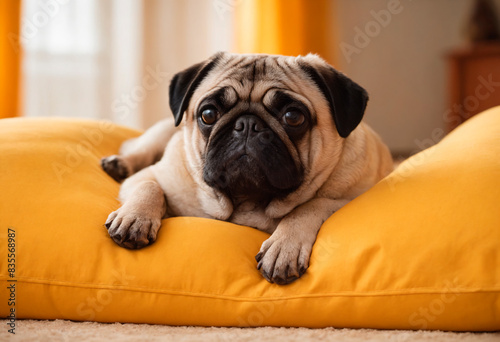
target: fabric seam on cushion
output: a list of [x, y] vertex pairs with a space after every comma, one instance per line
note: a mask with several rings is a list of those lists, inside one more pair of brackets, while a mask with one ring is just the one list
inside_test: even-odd
[[[200, 297], [238, 301], [251, 301], [256, 302], [267, 301], [290, 300], [308, 298], [341, 297], [372, 297], [410, 295], [437, 295], [445, 293], [459, 294], [489, 293], [500, 292], [500, 288], [470, 289], [466, 291], [462, 288], [454, 290], [449, 288], [444, 291], [443, 289], [417, 288], [410, 290], [375, 291], [373, 292], [344, 292], [316, 294], [297, 295], [282, 297], [252, 298], [203, 293], [194, 293], [168, 289], [166, 290], [144, 287], [133, 287], [114, 285], [87, 283], [69, 283], [69, 282], [30, 278], [18, 279], [16, 283], [26, 283], [57, 286], [82, 288], [98, 290], [102, 289], [123, 291], [139, 292], [172, 295], [178, 295], [196, 297]], [[0, 277], [0, 280], [7, 280], [7, 277]]]

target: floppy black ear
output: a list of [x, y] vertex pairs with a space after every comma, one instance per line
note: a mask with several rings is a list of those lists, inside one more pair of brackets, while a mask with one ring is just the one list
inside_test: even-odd
[[176, 74], [171, 81], [169, 88], [169, 104], [175, 119], [175, 125], [178, 126], [182, 120], [183, 115], [189, 104], [189, 102], [195, 90], [201, 82], [215, 66], [218, 60], [222, 57], [223, 53], [218, 53], [213, 56], [207, 61], [196, 64]]
[[308, 64], [303, 63], [300, 65], [317, 85], [324, 95], [327, 100], [338, 132], [341, 137], [346, 138], [358, 125], [362, 120], [367, 104], [369, 98], [366, 90], [343, 74], [328, 65], [318, 67], [314, 67]]

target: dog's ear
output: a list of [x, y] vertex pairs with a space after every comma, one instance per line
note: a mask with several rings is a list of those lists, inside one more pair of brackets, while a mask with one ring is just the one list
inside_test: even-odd
[[308, 63], [300, 63], [301, 68], [307, 73], [320, 89], [327, 101], [338, 132], [341, 137], [346, 138], [358, 125], [362, 120], [367, 104], [369, 98], [366, 90], [350, 79], [342, 73], [325, 63], [321, 65], [314, 66]]
[[225, 53], [219, 52], [206, 61], [194, 65], [176, 74], [171, 81], [169, 88], [169, 101], [170, 107], [175, 119], [175, 125], [178, 126], [182, 120], [183, 115], [189, 104], [189, 102], [195, 90], [201, 82], [216, 65]]

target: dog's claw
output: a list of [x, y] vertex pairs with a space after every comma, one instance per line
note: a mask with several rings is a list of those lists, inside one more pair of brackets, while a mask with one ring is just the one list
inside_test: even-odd
[[255, 256], [256, 261], [259, 262], [261, 261], [263, 254], [264, 253], [260, 252]]
[[263, 270], [261, 270], [261, 273], [262, 275], [268, 282], [273, 283], [273, 282], [272, 278], [268, 275], [268, 273]]

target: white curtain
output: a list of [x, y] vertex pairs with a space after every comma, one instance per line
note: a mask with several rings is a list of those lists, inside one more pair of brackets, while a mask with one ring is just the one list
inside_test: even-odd
[[146, 128], [171, 113], [168, 106], [168, 87], [171, 77], [177, 72], [221, 50], [231, 50], [233, 45], [233, 18], [231, 1], [224, 0], [23, 0], [20, 40], [24, 50], [23, 67], [23, 111], [25, 116], [81, 117], [112, 120], [118, 123], [138, 128]]

